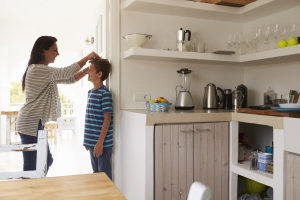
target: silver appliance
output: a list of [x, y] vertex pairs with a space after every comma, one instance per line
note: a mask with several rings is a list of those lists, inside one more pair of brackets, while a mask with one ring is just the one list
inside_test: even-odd
[[[210, 84], [207, 84], [204, 90], [203, 105], [203, 109], [212, 109], [223, 108], [224, 93], [222, 89], [221, 88], [217, 88], [213, 83], [208, 83]], [[219, 91], [221, 95], [219, 96], [218, 97], [217, 91]]]
[[237, 89], [233, 91], [232, 94], [232, 107], [234, 110], [238, 110], [237, 109], [242, 107], [242, 104], [244, 99], [244, 95], [242, 91], [238, 89]]
[[178, 31], [177, 36], [177, 50], [180, 51], [191, 51], [191, 31], [189, 30], [183, 30], [181, 27]]
[[191, 73], [192, 71], [187, 68], [183, 68], [177, 71], [178, 75], [178, 84], [175, 89], [176, 93], [176, 100], [175, 109], [193, 109], [194, 107], [192, 96], [189, 90], [190, 90], [191, 78]]

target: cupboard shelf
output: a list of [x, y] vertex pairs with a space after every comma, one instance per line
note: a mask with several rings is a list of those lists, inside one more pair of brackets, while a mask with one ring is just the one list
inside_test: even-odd
[[247, 161], [242, 163], [236, 164], [231, 166], [231, 171], [236, 174], [248, 178], [266, 185], [272, 187], [273, 189], [274, 185], [273, 174], [261, 172], [258, 170], [250, 170], [250, 163], [251, 162]]
[[221, 62], [242, 63], [269, 59], [273, 59], [284, 58], [290, 56], [296, 56], [300, 55], [300, 44], [295, 46], [287, 47], [286, 48], [274, 49], [266, 51], [254, 53], [243, 55], [222, 55], [210, 53], [187, 52], [183, 52], [163, 50], [158, 49], [136, 48], [131, 48], [123, 52], [122, 59], [147, 59], [171, 61], [185, 61], [189, 62], [214, 61]]
[[297, 2], [292, 0], [286, 0], [282, 1], [274, 0], [258, 0], [245, 6], [241, 7], [233, 7], [218, 5], [211, 4], [199, 2], [195, 2], [186, 0], [124, 0], [122, 4], [122, 9], [126, 10], [159, 14], [198, 18], [205, 18], [219, 20], [223, 21], [246, 22], [254, 20], [267, 15], [291, 8], [297, 6]]

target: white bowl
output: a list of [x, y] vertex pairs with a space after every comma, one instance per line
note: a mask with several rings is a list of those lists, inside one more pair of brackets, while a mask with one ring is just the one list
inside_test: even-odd
[[288, 103], [284, 104], [280, 104], [278, 105], [282, 108], [300, 108], [300, 103]]
[[128, 34], [122, 37], [126, 40], [126, 41], [129, 47], [129, 48], [136, 47], [142, 47], [147, 43], [145, 42], [149, 41], [152, 36], [152, 35], [136, 33], [132, 33], [134, 34]]

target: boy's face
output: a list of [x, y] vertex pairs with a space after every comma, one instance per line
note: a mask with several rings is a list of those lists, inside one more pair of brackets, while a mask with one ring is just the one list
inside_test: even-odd
[[94, 64], [92, 64], [89, 66], [88, 77], [88, 81], [92, 82], [93, 83], [97, 83], [101, 81], [102, 72], [96, 73], [95, 67]]

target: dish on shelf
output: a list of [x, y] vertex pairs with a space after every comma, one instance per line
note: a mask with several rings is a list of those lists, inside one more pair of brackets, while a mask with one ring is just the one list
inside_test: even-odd
[[271, 107], [272, 110], [282, 112], [300, 112], [300, 108], [287, 108], [275, 107]]
[[230, 55], [235, 54], [235, 52], [233, 51], [219, 50], [212, 52], [215, 54]]
[[125, 39], [127, 43], [130, 48], [133, 47], [141, 47], [145, 45], [147, 41], [148, 42], [149, 41], [152, 36], [153, 35], [138, 33], [131, 33], [133, 34], [128, 34], [124, 36], [123, 35], [123, 39]]
[[280, 108], [300, 108], [300, 103], [286, 103], [284, 104], [279, 104]]

